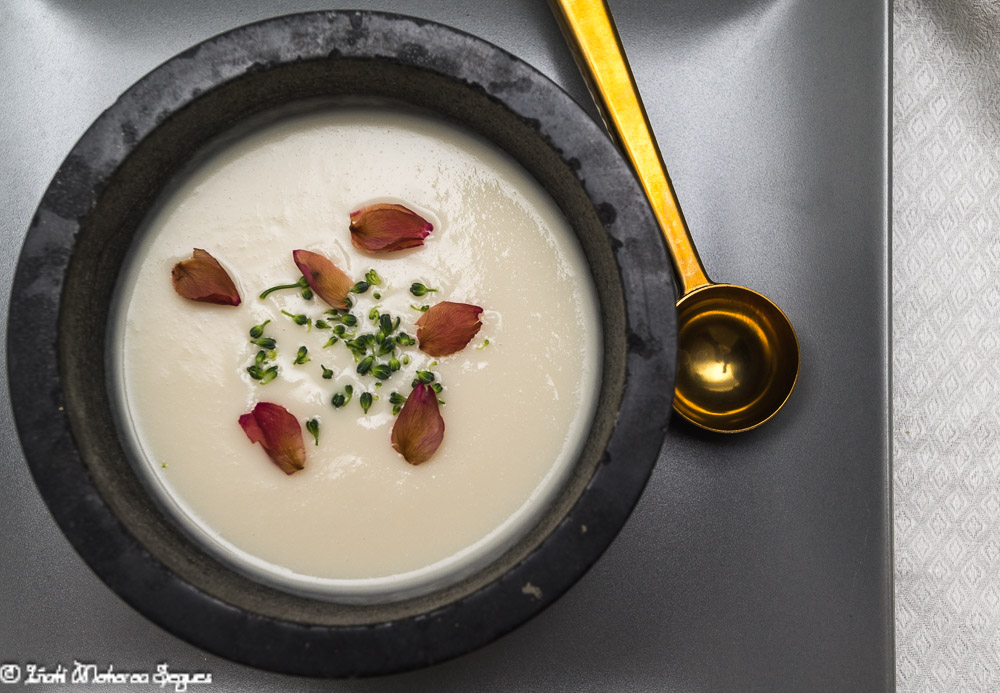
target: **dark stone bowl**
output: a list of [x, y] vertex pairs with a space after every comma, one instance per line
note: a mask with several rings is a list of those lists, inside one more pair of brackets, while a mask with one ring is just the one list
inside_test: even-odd
[[[334, 677], [398, 672], [442, 661], [486, 644], [540, 612], [577, 581], [613, 540], [640, 496], [664, 438], [673, 395], [676, 332], [673, 283], [662, 240], [638, 183], [603, 131], [567, 95], [537, 71], [498, 48], [454, 29], [412, 18], [380, 13], [346, 11], [291, 15], [247, 26], [211, 39], [171, 59], [138, 82], [95, 122], [66, 158], [42, 200], [22, 251], [13, 287], [8, 346], [9, 382], [18, 431], [35, 480], [57, 523], [92, 569], [127, 602], [167, 630], [209, 651], [254, 666], [292, 674]], [[271, 109], [312, 99], [342, 96], [387, 100], [426, 110], [478, 132], [509, 153], [546, 188], [576, 230], [599, 292], [604, 332], [603, 374], [598, 408], [585, 449], [565, 486], [537, 525], [504, 555], [468, 578], [427, 595], [393, 603], [346, 605], [297, 596], [260, 584], [229, 569], [180, 531], [152, 499], [136, 475], [116, 431], [108, 381], [108, 322], [115, 284], [135, 232], [163, 186], [208, 142]]]

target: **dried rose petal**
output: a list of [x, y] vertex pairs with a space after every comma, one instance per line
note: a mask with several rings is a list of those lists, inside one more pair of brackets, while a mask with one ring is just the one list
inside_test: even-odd
[[322, 255], [302, 249], [293, 251], [293, 259], [314, 293], [335, 309], [347, 310], [350, 306], [347, 300], [350, 290], [354, 285], [353, 281], [331, 261]]
[[416, 323], [419, 346], [420, 350], [434, 357], [448, 356], [461, 350], [475, 337], [482, 325], [480, 318], [483, 309], [474, 305], [446, 301], [431, 306]]
[[360, 250], [372, 253], [384, 253], [422, 246], [426, 237], [433, 231], [433, 226], [417, 214], [402, 205], [392, 204], [376, 204], [365, 207], [350, 214], [350, 227], [352, 244]]
[[391, 436], [391, 442], [394, 449], [401, 454], [409, 464], [419, 465], [432, 457], [442, 442], [445, 428], [444, 421], [439, 412], [437, 394], [429, 383], [418, 382], [407, 399], [395, 422]]
[[239, 306], [241, 299], [234, 283], [227, 272], [215, 258], [204, 250], [195, 248], [190, 259], [176, 263], [172, 269], [172, 280], [175, 291], [181, 296], [191, 300], [222, 305]]
[[305, 448], [300, 425], [297, 419], [282, 406], [267, 402], [259, 402], [252, 411], [239, 417], [239, 423], [252, 443], [260, 443], [270, 458], [281, 470], [290, 475], [304, 468], [305, 458]]

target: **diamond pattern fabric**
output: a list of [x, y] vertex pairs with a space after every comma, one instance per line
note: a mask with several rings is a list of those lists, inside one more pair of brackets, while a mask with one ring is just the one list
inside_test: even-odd
[[895, 0], [893, 26], [893, 399], [896, 662], [898, 691], [1000, 691], [1000, 407], [1000, 362], [996, 357], [1000, 339], [1000, 3], [996, 0]]

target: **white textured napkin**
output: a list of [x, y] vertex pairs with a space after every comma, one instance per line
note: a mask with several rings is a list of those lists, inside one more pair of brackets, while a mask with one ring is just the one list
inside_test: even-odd
[[898, 691], [1000, 691], [1000, 340], [1000, 0], [895, 0], [893, 80], [893, 352], [895, 568], [897, 683]]

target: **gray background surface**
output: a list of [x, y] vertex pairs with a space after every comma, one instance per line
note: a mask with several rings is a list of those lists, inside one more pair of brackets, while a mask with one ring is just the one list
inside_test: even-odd
[[[497, 690], [872, 691], [892, 688], [892, 604], [889, 505], [887, 10], [882, 2], [789, 0], [616, 0], [611, 5], [688, 221], [712, 278], [749, 285], [781, 304], [798, 331], [803, 353], [803, 375], [788, 407], [763, 429], [735, 437], [704, 436], [676, 423], [645, 495], [619, 538], [595, 568], [553, 608], [488, 648], [424, 671], [369, 681], [323, 682], [276, 676], [220, 660], [170, 636], [131, 610], [94, 576], [61, 536], [33, 485], [15, 435], [5, 385], [0, 406], [0, 662], [71, 666], [74, 659], [120, 670], [151, 671], [164, 660], [175, 670], [210, 671], [217, 690]], [[92, 120], [137, 78], [191, 44], [248, 21], [321, 6], [304, 2], [183, 1], [144, 3], [25, 0], [0, 6], [0, 272], [7, 287], [32, 213], [62, 159]], [[405, 11], [474, 32], [529, 61], [596, 113], [547, 7], [537, 0], [357, 2], [350, 6]]]

